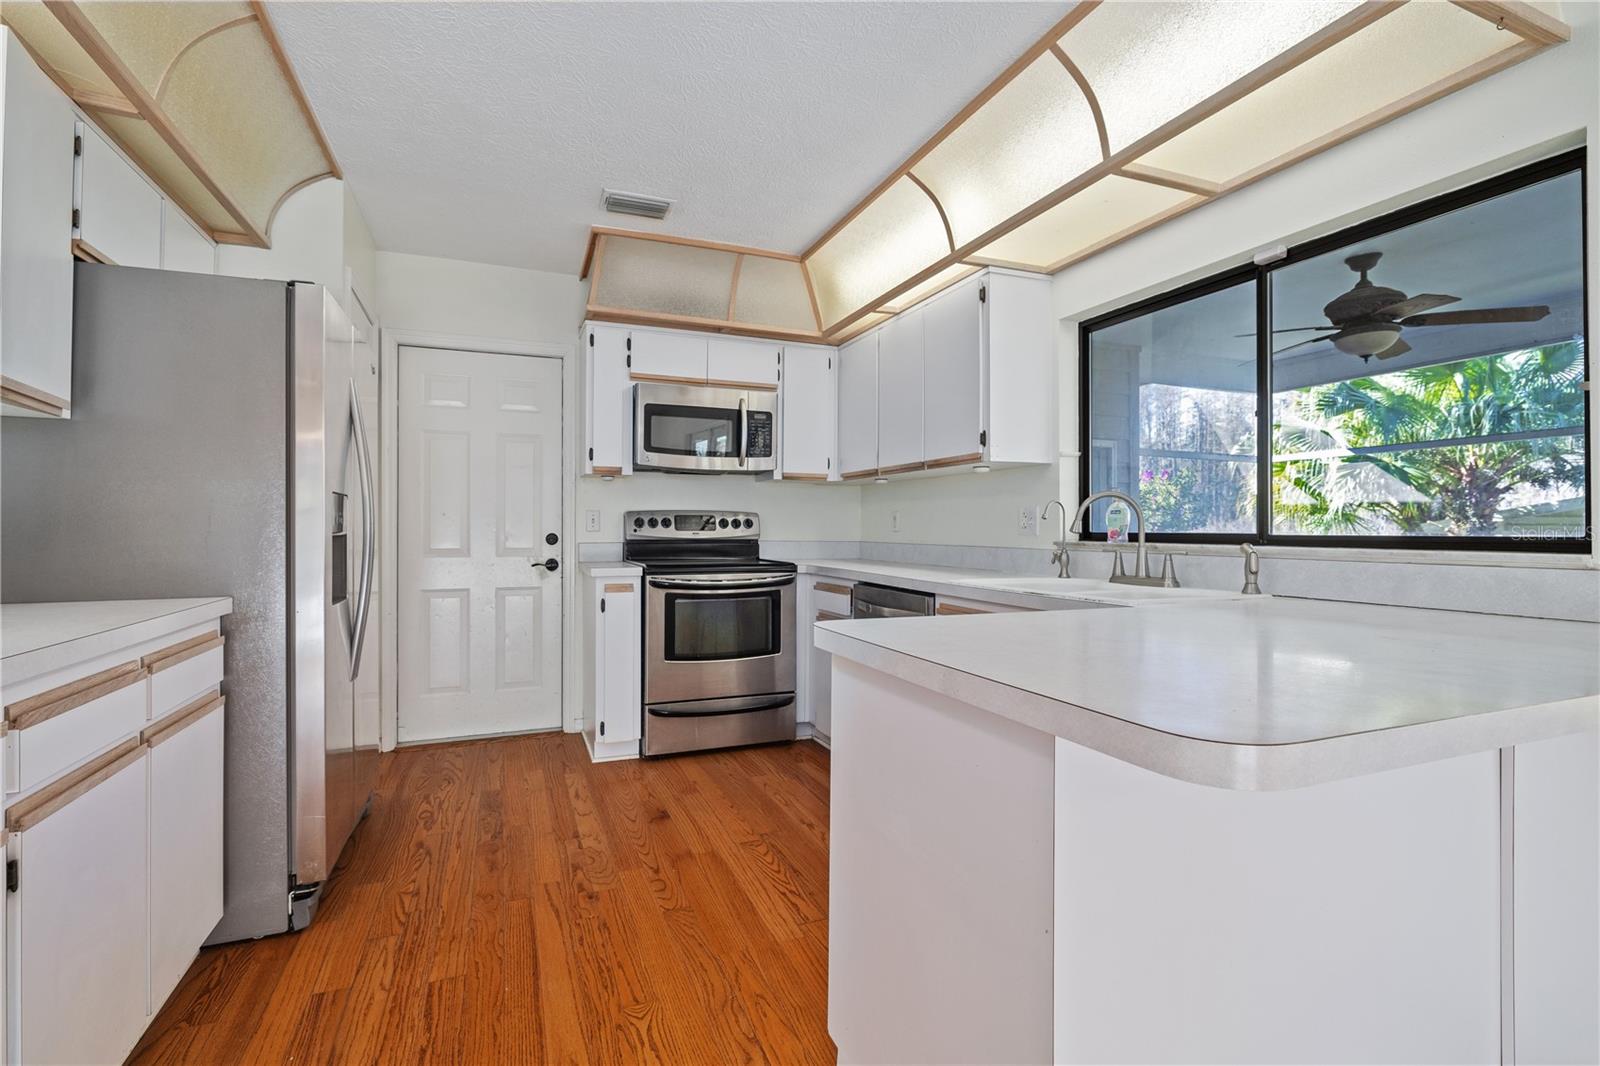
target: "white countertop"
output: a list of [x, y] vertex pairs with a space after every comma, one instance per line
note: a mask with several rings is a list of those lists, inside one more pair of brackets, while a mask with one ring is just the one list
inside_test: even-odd
[[24, 680], [180, 629], [229, 614], [233, 608], [231, 597], [0, 604], [0, 667], [6, 684]]
[[1141, 606], [1236, 600], [1242, 598], [1241, 593], [1199, 588], [1167, 589], [1109, 583], [1103, 580], [1058, 578], [1046, 575], [1028, 577], [992, 571], [850, 559], [797, 560], [801, 573], [889, 584], [915, 590], [1042, 610], [1057, 610], [1083, 606]]
[[1174, 778], [1235, 789], [1290, 788], [1595, 728], [1600, 721], [1600, 625], [1287, 598], [1252, 597], [1157, 610], [1069, 612], [834, 622], [817, 625], [817, 645], [831, 653]]
[[642, 567], [638, 564], [619, 561], [579, 563], [579, 571], [583, 576], [593, 578], [616, 577], [638, 577], [642, 571]]

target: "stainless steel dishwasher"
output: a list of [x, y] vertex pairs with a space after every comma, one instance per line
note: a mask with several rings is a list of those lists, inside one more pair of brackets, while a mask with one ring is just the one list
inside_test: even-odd
[[853, 587], [851, 599], [852, 603], [852, 619], [930, 616], [935, 613], [935, 598], [933, 594], [862, 582], [858, 582]]

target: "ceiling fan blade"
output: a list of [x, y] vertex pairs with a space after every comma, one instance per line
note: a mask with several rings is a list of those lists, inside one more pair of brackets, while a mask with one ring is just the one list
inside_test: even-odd
[[1497, 308], [1417, 314], [1401, 319], [1400, 325], [1408, 327], [1416, 326], [1529, 322], [1538, 321], [1546, 317], [1550, 310], [1548, 306], [1534, 306]]
[[1401, 339], [1383, 351], [1376, 354], [1376, 357], [1381, 360], [1389, 359], [1407, 353], [1413, 349], [1405, 340]]
[[1332, 339], [1332, 335], [1327, 336], [1316, 337], [1301, 341], [1283, 348], [1275, 350], [1272, 354], [1275, 356], [1283, 354], [1294, 350], [1303, 347]]
[[1378, 313], [1399, 318], [1415, 314], [1460, 301], [1459, 297], [1449, 295], [1424, 293], [1416, 295], [1380, 309]]
[[[1337, 332], [1340, 327], [1329, 325], [1325, 326], [1305, 327], [1292, 327], [1272, 330], [1273, 334], [1281, 333], [1315, 331]], [[1245, 338], [1257, 336], [1254, 332], [1233, 335], [1237, 338]]]

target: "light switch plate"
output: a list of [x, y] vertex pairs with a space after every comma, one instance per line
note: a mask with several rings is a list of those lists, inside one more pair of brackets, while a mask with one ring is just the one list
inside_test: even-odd
[[1037, 535], [1038, 529], [1038, 509], [1032, 505], [1026, 505], [1019, 508], [1018, 519], [1018, 532], [1027, 535]]
[[585, 531], [592, 533], [600, 532], [601, 527], [601, 512], [597, 509], [589, 509], [585, 511]]
[[901, 512], [898, 510], [893, 510], [890, 516], [890, 532], [897, 533], [901, 531]]

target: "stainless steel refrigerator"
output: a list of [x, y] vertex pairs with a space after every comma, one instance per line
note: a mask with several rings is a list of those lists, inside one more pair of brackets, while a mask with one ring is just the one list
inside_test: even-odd
[[376, 671], [377, 657], [363, 646], [374, 575], [375, 493], [370, 452], [353, 373], [357, 336], [338, 302], [318, 286], [78, 263], [75, 271], [73, 406], [69, 420], [5, 418], [0, 426], [0, 600], [15, 602], [230, 595], [235, 609], [226, 620], [225, 911], [211, 943], [300, 929], [312, 919], [320, 890], [369, 801], [377, 769], [378, 702], [355, 699], [360, 671]]

